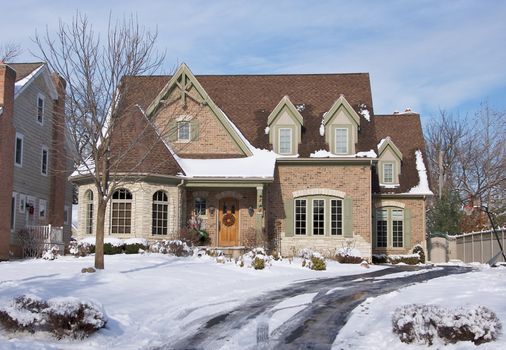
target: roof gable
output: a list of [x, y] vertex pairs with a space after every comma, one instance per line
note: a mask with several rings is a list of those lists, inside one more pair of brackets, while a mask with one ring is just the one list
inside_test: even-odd
[[381, 156], [387, 149], [391, 149], [395, 156], [397, 156], [399, 160], [402, 160], [403, 155], [402, 154], [398, 147], [397, 147], [389, 136], [385, 137], [387, 138], [382, 139], [378, 145], [378, 157], [382, 157]]
[[[164, 87], [153, 100], [146, 110], [146, 115], [150, 118], [154, 117], [163, 105], [179, 102], [183, 106], [187, 106], [187, 99], [191, 99], [203, 106], [208, 106], [211, 110], [221, 125], [226, 131], [237, 145], [244, 155], [249, 156], [253, 154], [248, 146], [232, 123], [218, 106], [214, 102], [190, 70], [187, 65], [183, 63], [180, 66]], [[177, 97], [170, 101], [166, 98], [177, 89], [178, 91]], [[195, 91], [196, 95], [190, 92]]]
[[279, 116], [280, 116], [283, 111], [288, 110], [290, 116], [296, 120], [300, 125], [303, 125], [303, 118], [297, 109], [290, 100], [288, 96], [285, 95], [270, 114], [267, 119], [267, 124], [268, 126], [272, 125]]
[[45, 63], [17, 63], [13, 64], [8, 64], [16, 71], [15, 94], [15, 98], [21, 94], [35, 79], [42, 75], [45, 83], [49, 91], [50, 97], [54, 100], [58, 99], [58, 95], [55, 84], [51, 78], [49, 70]]
[[337, 114], [340, 110], [344, 110], [346, 115], [360, 127], [360, 118], [356, 111], [353, 108], [346, 99], [342, 93], [340, 96], [334, 103], [328, 112], [325, 113], [323, 119], [322, 123], [325, 127]]

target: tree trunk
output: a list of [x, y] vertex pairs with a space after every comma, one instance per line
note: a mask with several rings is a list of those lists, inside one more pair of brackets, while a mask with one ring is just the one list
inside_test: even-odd
[[95, 251], [95, 269], [104, 269], [104, 238], [105, 218], [107, 203], [102, 199], [104, 198], [99, 198], [98, 208], [97, 213], [96, 240]]

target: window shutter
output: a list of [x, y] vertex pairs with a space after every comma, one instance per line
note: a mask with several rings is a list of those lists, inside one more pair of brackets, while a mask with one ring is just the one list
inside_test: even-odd
[[177, 141], [178, 137], [178, 128], [177, 121], [175, 120], [170, 120], [167, 127], [166, 133], [168, 140], [172, 142]]
[[284, 204], [285, 216], [284, 228], [285, 232], [285, 236], [290, 237], [292, 237], [294, 233], [294, 214], [293, 216], [294, 208], [294, 199], [290, 198], [286, 199], [286, 200]]
[[344, 237], [353, 237], [353, 217], [352, 212], [353, 202], [351, 198], [344, 198], [343, 201], [343, 233]]
[[410, 247], [411, 249], [411, 213], [409, 209], [405, 208], [404, 211], [404, 247], [409, 249]]
[[198, 140], [199, 136], [199, 121], [195, 119], [193, 119], [190, 123], [191, 140], [193, 141]]

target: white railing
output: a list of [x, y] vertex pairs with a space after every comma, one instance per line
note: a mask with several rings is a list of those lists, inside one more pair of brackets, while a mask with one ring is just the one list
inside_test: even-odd
[[62, 245], [64, 244], [63, 237], [63, 227], [57, 227], [50, 225], [44, 226], [26, 226], [26, 228], [30, 233], [30, 234], [39, 239], [44, 241], [45, 244], [53, 244]]

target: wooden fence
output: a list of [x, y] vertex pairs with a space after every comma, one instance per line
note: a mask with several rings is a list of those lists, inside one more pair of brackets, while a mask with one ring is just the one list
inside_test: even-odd
[[[500, 249], [499, 244], [492, 229], [486, 231], [472, 232], [454, 236], [434, 237], [430, 238], [428, 244], [430, 260], [437, 263], [458, 259], [466, 263], [476, 262], [483, 263], [487, 263], [496, 258], [495, 262], [504, 262]], [[496, 229], [503, 248], [506, 248], [506, 228]]]

